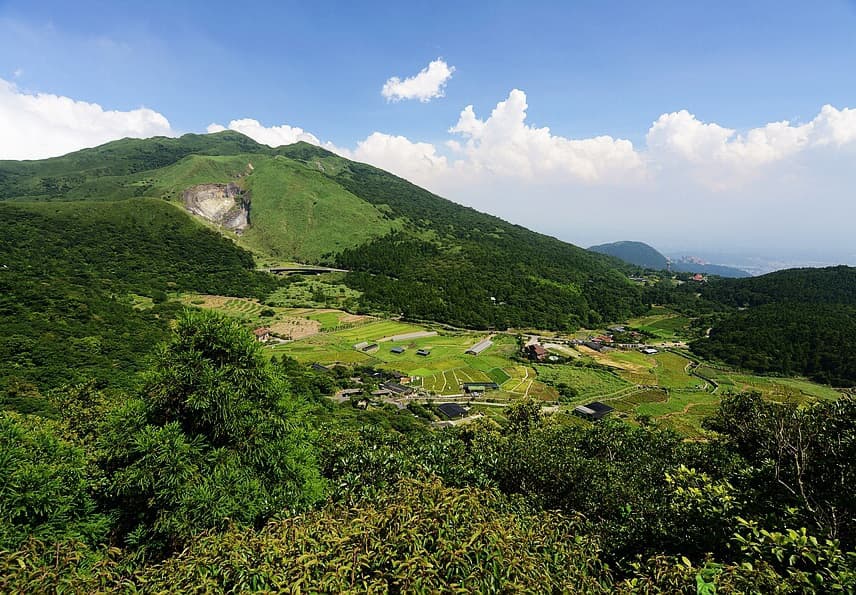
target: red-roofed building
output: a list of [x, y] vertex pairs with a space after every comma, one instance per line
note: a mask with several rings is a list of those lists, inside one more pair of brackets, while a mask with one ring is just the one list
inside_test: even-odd
[[270, 329], [266, 327], [260, 327], [253, 330], [254, 335], [259, 342], [264, 342], [270, 339]]

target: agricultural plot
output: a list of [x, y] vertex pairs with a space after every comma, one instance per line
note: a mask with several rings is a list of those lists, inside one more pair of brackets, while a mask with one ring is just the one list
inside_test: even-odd
[[835, 389], [806, 380], [794, 378], [782, 378], [758, 376], [723, 370], [703, 365], [698, 368], [698, 373], [714, 380], [719, 384], [718, 394], [725, 394], [731, 392], [757, 391], [765, 398], [779, 402], [790, 401], [799, 403], [806, 402], [816, 399], [833, 399], [838, 398], [839, 394]]
[[657, 364], [654, 370], [658, 385], [664, 388], [677, 389], [697, 389], [702, 390], [705, 384], [705, 381], [695, 376], [689, 375], [688, 368], [692, 361], [678, 354], [667, 352], [662, 352], [652, 357]]
[[538, 377], [554, 385], [563, 383], [576, 389], [581, 399], [601, 398], [616, 394], [633, 386], [615, 374], [601, 369], [571, 366], [558, 366], [538, 365], [536, 368]]
[[658, 307], [654, 307], [646, 316], [628, 320], [629, 326], [643, 330], [652, 334], [656, 337], [663, 340], [672, 340], [684, 336], [685, 332], [689, 325], [690, 319], [686, 317], [672, 312], [666, 308]]
[[422, 387], [431, 392], [442, 395], [463, 394], [461, 386], [464, 383], [481, 382], [491, 382], [490, 377], [478, 370], [466, 367], [448, 370], [437, 374], [422, 377]]
[[380, 320], [371, 323], [333, 333], [335, 337], [343, 341], [348, 344], [355, 344], [364, 341], [375, 341], [398, 334], [401, 334], [423, 330], [422, 328], [415, 325], [400, 322], [392, 320]]
[[652, 357], [636, 351], [613, 350], [599, 353], [589, 350], [589, 356], [598, 363], [614, 368], [616, 373], [622, 378], [631, 384], [648, 385], [656, 385], [658, 381], [657, 376], [654, 371], [658, 362]]
[[334, 308], [345, 308], [350, 304], [354, 304], [361, 295], [359, 291], [347, 287], [341, 281], [343, 274], [339, 273], [329, 273], [307, 278], [302, 278], [277, 289], [266, 300], [279, 307]]

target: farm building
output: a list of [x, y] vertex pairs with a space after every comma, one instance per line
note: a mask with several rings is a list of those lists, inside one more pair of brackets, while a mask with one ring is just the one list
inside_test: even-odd
[[253, 333], [257, 341], [262, 342], [266, 341], [270, 339], [270, 329], [266, 327], [260, 327], [253, 330]]
[[485, 339], [469, 348], [465, 353], [471, 355], [478, 355], [487, 349], [492, 345], [492, 341], [489, 339]]
[[641, 349], [642, 353], [649, 355], [657, 354], [658, 350], [654, 348], [649, 347]]
[[417, 355], [425, 357], [430, 355], [430, 350], [424, 349], [418, 349], [416, 353]]
[[529, 358], [538, 361], [542, 361], [547, 357], [548, 353], [546, 349], [542, 345], [538, 344], [532, 344], [525, 347]]
[[320, 364], [316, 362], [311, 365], [311, 367], [314, 371], [321, 372], [327, 372], [331, 371], [327, 367]]
[[600, 402], [592, 402], [586, 405], [581, 405], [574, 408], [573, 413], [590, 421], [600, 420], [613, 410], [613, 408]]
[[600, 343], [592, 341], [587, 341], [582, 343], [585, 347], [589, 347], [588, 348], [598, 352], [602, 351], [604, 349], [604, 345]]
[[357, 388], [351, 388], [349, 389], [343, 389], [339, 391], [339, 395], [344, 396], [349, 396], [357, 394], [361, 394], [363, 391], [363, 389]]
[[394, 382], [387, 382], [380, 385], [380, 388], [388, 390], [397, 395], [408, 395], [413, 393], [415, 391], [410, 387], [404, 386], [398, 383]]
[[464, 418], [468, 411], [462, 406], [456, 403], [444, 403], [437, 407], [438, 411], [448, 419]]
[[489, 390], [495, 390], [499, 389], [499, 384], [492, 382], [478, 382], [474, 383], [464, 383], [461, 385], [464, 392], [468, 393], [472, 393], [477, 392], [481, 393], [485, 392]]
[[396, 346], [398, 347], [393, 347], [390, 351], [391, 353], [396, 354], [401, 354], [405, 352], [405, 348], [404, 347]]
[[402, 384], [406, 384], [411, 382], [411, 377], [407, 375], [394, 370], [389, 372], [389, 375], [397, 381]]
[[371, 351], [378, 348], [378, 344], [376, 343], [371, 343], [361, 348], [361, 351], [366, 352]]
[[389, 389], [377, 389], [379, 390], [372, 391], [371, 394], [373, 396], [387, 396], [393, 394]]
[[370, 342], [362, 342], [358, 343], [353, 346], [355, 350], [361, 351], [370, 344], [368, 343]]

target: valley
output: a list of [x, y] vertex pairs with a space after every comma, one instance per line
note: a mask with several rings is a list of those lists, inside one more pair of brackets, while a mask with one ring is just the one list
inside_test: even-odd
[[[376, 385], [360, 386], [342, 376], [341, 385], [327, 396], [333, 398], [345, 390], [365, 407], [380, 408], [391, 403], [404, 410], [412, 403], [436, 405], [453, 401], [464, 405], [472, 416], [486, 416], [504, 424], [503, 408], [526, 399], [538, 400], [545, 412], [563, 418], [565, 423], [587, 423], [572, 415], [575, 407], [595, 400], [615, 408], [614, 416], [631, 424], [650, 423], [673, 430], [687, 439], [704, 439], [707, 435], [700, 422], [716, 410], [722, 396], [754, 390], [770, 401], [805, 404], [840, 397], [839, 390], [804, 379], [757, 375], [700, 360], [686, 348], [690, 318], [659, 306], [642, 316], [626, 320], [626, 332], [645, 332], [649, 335], [643, 345], [657, 353], [642, 354], [643, 347], [592, 349], [583, 343], [613, 334], [608, 328], [578, 330], [568, 334], [532, 330], [487, 332], [454, 330], [439, 324], [415, 323], [375, 316], [352, 314], [340, 309], [312, 306], [294, 307], [306, 293], [295, 283], [291, 295], [287, 290], [267, 302], [217, 296], [182, 295], [180, 301], [189, 306], [213, 310], [241, 321], [250, 330], [263, 327], [272, 335], [263, 348], [269, 358], [291, 357], [306, 366], [365, 368], [398, 375], [412, 392], [406, 395], [371, 396]], [[335, 275], [306, 278], [302, 283], [324, 289], [335, 300], [337, 296]], [[544, 345], [547, 355], [540, 362], [529, 359], [523, 347], [526, 343]], [[468, 383], [496, 383], [497, 389], [468, 393], [463, 386]], [[466, 353], [469, 348], [488, 338], [492, 344], [477, 355]], [[447, 418], [437, 413], [430, 418], [440, 423]]]

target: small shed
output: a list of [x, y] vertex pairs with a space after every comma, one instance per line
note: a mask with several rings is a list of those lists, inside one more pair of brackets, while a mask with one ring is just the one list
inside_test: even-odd
[[469, 393], [481, 393], [485, 392], [489, 390], [495, 390], [499, 389], [499, 384], [492, 382], [479, 382], [475, 383], [464, 383], [461, 385], [464, 392]]
[[546, 349], [542, 345], [538, 344], [531, 344], [526, 347], [529, 357], [537, 361], [542, 361], [547, 357], [548, 353]]
[[445, 403], [438, 406], [437, 408], [440, 413], [448, 419], [459, 419], [465, 417], [468, 411], [462, 406], [456, 403]]
[[421, 349], [417, 350], [416, 354], [420, 356], [426, 357], [430, 355], [430, 350], [424, 349]]
[[611, 412], [614, 408], [600, 402], [592, 402], [586, 405], [581, 405], [574, 408], [573, 413], [590, 421], [595, 421], [601, 419]]
[[260, 327], [253, 330], [253, 333], [257, 341], [264, 342], [270, 339], [270, 329], [266, 327]]
[[371, 343], [361, 348], [361, 351], [366, 352], [374, 350], [378, 348], [378, 344], [376, 343]]
[[394, 354], [401, 354], [405, 352], [405, 348], [400, 346], [396, 346], [391, 349], [390, 352]]
[[642, 353], [649, 355], [653, 355], [658, 353], [658, 350], [654, 348], [648, 347], [641, 349]]
[[492, 341], [489, 339], [485, 339], [469, 348], [465, 353], [471, 355], [478, 355], [487, 349], [492, 345]]

